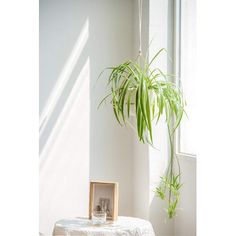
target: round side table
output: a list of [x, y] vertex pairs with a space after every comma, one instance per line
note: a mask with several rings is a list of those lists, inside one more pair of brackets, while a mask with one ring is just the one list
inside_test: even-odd
[[53, 236], [155, 236], [152, 226], [150, 222], [142, 219], [130, 217], [118, 217], [118, 220], [113, 222], [108, 222], [102, 225], [97, 226], [92, 224], [91, 220], [83, 218], [77, 218], [67, 219], [61, 220], [55, 223], [53, 232]]

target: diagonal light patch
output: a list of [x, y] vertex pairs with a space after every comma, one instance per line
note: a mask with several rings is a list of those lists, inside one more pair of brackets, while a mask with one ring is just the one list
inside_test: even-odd
[[[40, 175], [43, 175], [43, 169], [47, 169], [47, 166], [50, 166], [56, 163], [55, 162], [54, 158], [56, 155], [56, 162], [58, 166], [60, 163], [64, 158], [68, 153], [73, 151], [69, 148], [67, 149], [67, 142], [71, 141], [68, 145], [72, 145], [76, 141], [75, 147], [76, 145], [75, 152], [77, 152], [77, 146], [79, 149], [78, 155], [83, 152], [84, 157], [88, 155], [89, 151], [89, 139], [87, 136], [89, 133], [89, 126], [90, 104], [90, 62], [88, 57], [81, 71], [64, 106], [60, 115], [57, 120], [40, 156]], [[78, 142], [80, 139], [83, 144], [78, 146]]]
[[53, 225], [59, 216], [74, 215], [86, 215], [88, 210], [89, 187], [90, 141], [90, 61], [88, 56], [86, 61], [83, 65], [63, 108], [54, 126], [41, 155], [39, 171], [39, 208], [40, 212], [39, 217], [41, 225]]
[[56, 84], [53, 89], [45, 106], [40, 116], [40, 124], [39, 129], [40, 135], [40, 139], [46, 126], [55, 108], [58, 101], [62, 95], [65, 88], [75, 67], [78, 60], [80, 56], [82, 51], [86, 44], [88, 40], [89, 34], [89, 24], [88, 19], [87, 19], [84, 24], [80, 34], [66, 63], [59, 76]]

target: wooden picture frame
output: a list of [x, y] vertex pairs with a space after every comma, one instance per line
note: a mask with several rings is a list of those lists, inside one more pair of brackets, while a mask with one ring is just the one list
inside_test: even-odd
[[90, 188], [89, 209], [89, 219], [91, 219], [93, 210], [95, 210], [98, 206], [102, 208], [105, 206], [107, 214], [107, 220], [109, 220], [113, 221], [117, 220], [118, 214], [118, 183], [114, 182], [101, 182], [98, 181], [94, 182], [90, 182]]

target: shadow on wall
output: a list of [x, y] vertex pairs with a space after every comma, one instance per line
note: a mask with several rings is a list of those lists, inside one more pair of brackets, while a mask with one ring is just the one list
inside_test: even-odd
[[111, 106], [106, 106], [97, 111], [97, 106], [102, 97], [107, 94], [106, 87], [106, 81], [102, 80], [96, 83], [98, 75], [105, 67], [117, 64], [127, 58], [132, 58], [133, 53], [132, 46], [132, 31], [133, 18], [132, 1], [101, 0], [88, 1], [40, 0], [40, 112], [42, 118], [40, 141], [40, 231], [48, 236], [52, 231], [53, 225], [58, 219], [74, 216], [87, 216], [88, 210], [88, 195], [89, 179], [98, 180], [120, 181], [120, 214], [125, 215], [132, 215], [132, 178], [133, 174], [132, 151], [133, 133], [129, 130], [120, 128], [113, 117]]
[[[48, 1], [40, 0], [40, 7], [40, 101], [44, 106], [47, 100], [49, 101], [48, 112], [47, 111], [48, 119], [40, 140], [42, 151], [40, 157], [40, 182], [39, 186], [40, 198], [40, 231], [46, 235], [50, 235], [52, 231], [54, 223], [59, 219], [72, 216], [87, 215], [89, 171], [89, 112], [90, 108], [89, 97], [90, 60], [89, 57], [89, 22], [86, 12], [81, 11], [81, 7], [73, 1], [52, 0]], [[86, 6], [82, 7], [85, 11]]]

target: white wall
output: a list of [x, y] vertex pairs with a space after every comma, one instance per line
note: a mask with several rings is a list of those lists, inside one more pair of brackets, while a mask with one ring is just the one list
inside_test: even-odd
[[93, 64], [91, 70], [91, 83], [90, 130], [90, 178], [94, 180], [107, 180], [119, 182], [119, 213], [122, 215], [128, 215], [132, 214], [133, 208], [132, 204], [133, 194], [133, 142], [133, 134], [132, 130], [125, 127], [122, 128], [115, 119], [112, 108], [109, 103], [97, 110], [98, 103], [108, 91], [106, 91], [107, 77], [96, 83], [97, 78], [103, 68], [121, 63], [128, 58], [133, 58], [133, 52], [132, 44], [133, 34], [133, 15], [132, 0], [123, 0], [119, 1], [115, 0], [98, 0], [94, 1], [89, 1], [90, 15], [89, 17], [91, 29], [90, 40], [90, 54], [93, 59]]
[[182, 174], [182, 180], [183, 184], [179, 206], [180, 210], [179, 209], [178, 214], [175, 219], [175, 236], [196, 236], [196, 160], [195, 158], [187, 157], [180, 157], [180, 162]]
[[115, 120], [110, 105], [105, 106], [97, 110], [98, 103], [106, 93], [105, 79], [96, 83], [98, 75], [105, 67], [115, 65], [133, 56], [133, 17], [132, 0], [95, 0], [91, 1], [81, 0], [40, 0], [40, 113], [41, 115], [55, 87], [60, 88], [64, 82], [65, 85], [40, 140], [41, 144], [40, 165], [40, 181], [39, 185], [40, 197], [40, 231], [48, 236], [51, 232], [54, 222], [64, 217], [79, 216], [86, 216], [88, 212], [88, 194], [89, 180], [119, 181], [119, 211], [121, 215], [132, 215], [133, 207], [132, 203], [133, 195], [133, 133], [128, 129], [120, 127]]

